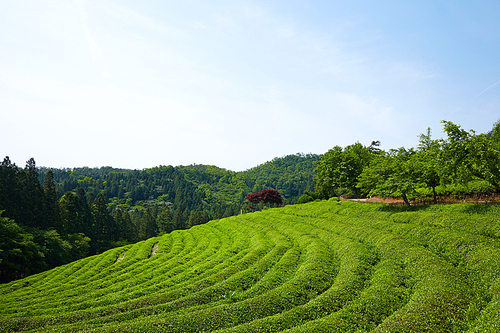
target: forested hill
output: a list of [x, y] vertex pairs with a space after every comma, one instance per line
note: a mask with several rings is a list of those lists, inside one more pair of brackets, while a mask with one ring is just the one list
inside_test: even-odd
[[[295, 203], [300, 196], [307, 190], [313, 191], [315, 186], [314, 175], [315, 161], [319, 161], [320, 155], [299, 153], [274, 159], [246, 171], [236, 172], [214, 166], [197, 164], [186, 166], [161, 166], [140, 170], [118, 169], [110, 167], [92, 168], [52, 169], [53, 175], [59, 197], [70, 191], [75, 191], [79, 188], [83, 188], [88, 195], [95, 197], [101, 192], [105, 192], [109, 201], [109, 209], [117, 207], [129, 209], [159, 205], [171, 204], [174, 209], [180, 208], [184, 210], [207, 210], [211, 218], [233, 215], [245, 207], [245, 195], [251, 192], [260, 191], [267, 188], [271, 188], [280, 191], [286, 203]], [[42, 184], [49, 168], [39, 168], [39, 179]]]

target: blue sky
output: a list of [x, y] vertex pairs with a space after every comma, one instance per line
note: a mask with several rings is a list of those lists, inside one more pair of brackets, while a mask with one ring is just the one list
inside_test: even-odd
[[419, 134], [431, 127], [435, 138], [443, 136], [440, 120], [450, 120], [466, 128], [486, 133], [500, 117], [500, 2], [496, 1], [212, 1], [29, 1], [0, 1], [0, 153], [21, 166], [32, 156], [40, 166], [62, 167], [107, 166], [139, 169], [161, 165], [210, 164], [236, 171], [247, 169], [277, 157], [298, 152], [321, 154], [336, 145], [345, 146], [358, 141], [366, 145], [380, 139], [383, 149], [417, 146]]

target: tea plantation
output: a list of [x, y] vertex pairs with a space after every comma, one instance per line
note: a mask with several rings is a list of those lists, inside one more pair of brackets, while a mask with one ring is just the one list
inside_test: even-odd
[[322, 201], [230, 217], [119, 248], [7, 284], [0, 285], [0, 331], [51, 332], [403, 332], [500, 332], [500, 207], [474, 204], [436, 205], [410, 211], [373, 203]]

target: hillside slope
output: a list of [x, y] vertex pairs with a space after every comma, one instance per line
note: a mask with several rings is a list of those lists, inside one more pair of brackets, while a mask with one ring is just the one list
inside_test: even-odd
[[[277, 158], [247, 170], [236, 172], [210, 165], [197, 164], [186, 166], [161, 166], [140, 170], [117, 169], [109, 167], [94, 168], [52, 169], [59, 197], [70, 191], [75, 191], [80, 187], [94, 196], [103, 191], [114, 205], [119, 203], [132, 207], [145, 201], [152, 205], [160, 197], [160, 201], [164, 200], [171, 201], [175, 210], [181, 201], [188, 201], [185, 205], [196, 210], [203, 200], [207, 204], [233, 203], [241, 205], [245, 202], [244, 196], [253, 191], [261, 191], [266, 188], [278, 189], [287, 201], [295, 202], [306, 190], [314, 190], [315, 182], [314, 163], [320, 159], [320, 155], [298, 153]], [[47, 168], [39, 168], [39, 181], [43, 183]]]
[[227, 218], [112, 250], [61, 267], [0, 286], [0, 332], [17, 331], [69, 332], [95, 330], [101, 332], [281, 332], [497, 332], [500, 319], [500, 207], [468, 204], [432, 206], [415, 211], [405, 211], [380, 204], [324, 201], [273, 209]]

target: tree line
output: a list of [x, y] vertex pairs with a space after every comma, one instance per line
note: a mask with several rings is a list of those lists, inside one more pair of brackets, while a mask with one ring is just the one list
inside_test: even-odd
[[29, 160], [24, 169], [19, 168], [6, 157], [0, 165], [0, 281], [5, 282], [55, 267], [86, 256], [89, 252], [91, 239], [79, 231], [64, 234], [60, 232], [62, 224], [58, 197], [55, 188], [55, 184], [49, 171], [42, 185], [38, 180], [38, 174], [34, 159]]
[[449, 121], [442, 121], [445, 139], [433, 139], [431, 129], [420, 135], [418, 146], [414, 148], [401, 148], [385, 151], [380, 149], [380, 142], [375, 141], [369, 146], [364, 146], [358, 142], [344, 148], [337, 146], [325, 153], [316, 165], [317, 182], [314, 192], [305, 192], [298, 202], [305, 202], [320, 198], [326, 198], [343, 195], [363, 197], [377, 195], [383, 197], [400, 197], [408, 207], [414, 200], [428, 198], [436, 203], [439, 196], [486, 195], [500, 192], [500, 120], [493, 125], [492, 130], [486, 133], [477, 133], [473, 130], [468, 131]]

